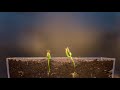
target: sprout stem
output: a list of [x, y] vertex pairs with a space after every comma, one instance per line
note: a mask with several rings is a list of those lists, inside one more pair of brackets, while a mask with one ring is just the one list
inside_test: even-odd
[[70, 51], [68, 47], [67, 47], [65, 52], [67, 57], [71, 59], [72, 63], [73, 63], [74, 69], [75, 71], [75, 66], [76, 66], [74, 61], [72, 57], [72, 53]]
[[47, 50], [47, 57], [46, 55], [48, 62], [48, 77], [50, 73], [50, 63], [51, 59], [50, 50]]

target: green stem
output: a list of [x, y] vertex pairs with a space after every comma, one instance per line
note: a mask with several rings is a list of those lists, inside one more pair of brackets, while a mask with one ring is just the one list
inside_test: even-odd
[[73, 61], [72, 62], [74, 67], [74, 70], [76, 66], [74, 61], [72, 57], [69, 58]]
[[48, 59], [48, 76], [50, 72], [50, 59]]

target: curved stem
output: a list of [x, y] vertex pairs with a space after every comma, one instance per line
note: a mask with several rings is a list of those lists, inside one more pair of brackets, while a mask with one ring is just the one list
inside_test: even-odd
[[72, 57], [70, 57], [72, 61], [74, 68], [76, 67], [75, 63]]

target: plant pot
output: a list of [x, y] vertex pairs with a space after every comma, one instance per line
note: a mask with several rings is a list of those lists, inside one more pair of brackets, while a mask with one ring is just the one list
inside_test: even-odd
[[96, 57], [73, 57], [74, 61], [75, 61], [76, 67], [74, 68], [73, 64], [70, 60], [69, 58], [65, 57], [54, 57], [51, 59], [50, 66], [50, 72], [48, 75], [48, 67], [47, 58], [45, 57], [11, 57], [13, 58], [8, 58], [6, 59], [7, 69], [8, 78], [113, 78], [114, 76], [115, 62], [115, 58]]

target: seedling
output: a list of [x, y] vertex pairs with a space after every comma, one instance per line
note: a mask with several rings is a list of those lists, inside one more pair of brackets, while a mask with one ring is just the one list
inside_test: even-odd
[[78, 76], [78, 75], [75, 71], [75, 67], [76, 67], [75, 63], [72, 57], [72, 53], [70, 51], [68, 47], [65, 49], [66, 57], [67, 55], [68, 59], [69, 57], [72, 62], [74, 67], [74, 73], [71, 73], [73, 77], [74, 78]]
[[47, 50], [47, 57], [46, 55], [48, 62], [48, 76], [50, 73], [50, 61], [51, 59], [50, 50]]
[[76, 66], [74, 61], [72, 57], [72, 53], [70, 51], [68, 47], [65, 49], [66, 56], [71, 59], [72, 62], [75, 69], [75, 65]]

